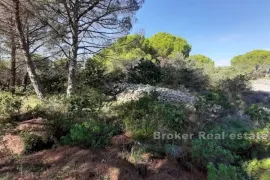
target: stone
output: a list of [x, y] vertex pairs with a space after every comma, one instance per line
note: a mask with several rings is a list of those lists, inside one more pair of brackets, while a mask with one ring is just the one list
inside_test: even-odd
[[159, 95], [158, 99], [161, 101], [174, 102], [181, 102], [189, 104], [194, 104], [195, 100], [195, 97], [189, 93], [178, 90], [175, 90], [167, 88], [157, 87], [148, 85], [138, 84], [133, 84], [123, 83], [118, 85], [119, 86], [124, 89], [125, 89], [122, 93], [118, 94], [117, 99], [118, 100], [122, 102], [127, 102], [133, 100], [137, 100], [145, 94], [149, 94], [154, 91], [158, 93]]

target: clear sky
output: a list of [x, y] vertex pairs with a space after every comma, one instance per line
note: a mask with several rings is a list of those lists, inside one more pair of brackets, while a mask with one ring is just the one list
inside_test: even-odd
[[146, 0], [146, 1], [143, 7], [137, 14], [138, 21], [134, 26], [133, 33], [139, 32], [143, 29], [147, 38], [158, 32], [167, 32], [185, 38], [192, 46], [192, 50], [191, 54], [203, 54], [215, 61], [216, 65], [229, 65], [231, 60], [234, 56], [242, 54], [255, 49], [261, 49], [270, 50], [270, 0]]

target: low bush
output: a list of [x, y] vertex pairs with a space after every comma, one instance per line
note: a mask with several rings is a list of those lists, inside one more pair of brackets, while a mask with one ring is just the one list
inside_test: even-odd
[[232, 122], [228, 122], [224, 125], [216, 126], [207, 132], [207, 134], [211, 134], [214, 136], [210, 139], [205, 138], [207, 137], [202, 136], [192, 141], [192, 155], [193, 159], [196, 163], [205, 167], [210, 161], [215, 165], [222, 163], [222, 164], [229, 165], [234, 164], [238, 164], [240, 160], [246, 156], [246, 151], [252, 147], [252, 145], [250, 141], [244, 138], [240, 139], [236, 138], [234, 139], [230, 138], [230, 134], [243, 134], [249, 131], [246, 125], [237, 123], [235, 123], [236, 120], [226, 120]]
[[251, 158], [255, 158], [259, 159], [268, 158], [270, 153], [270, 140], [269, 142], [270, 134], [270, 129], [269, 127], [265, 127], [263, 128], [257, 128], [251, 131], [254, 134], [259, 135], [265, 138], [256, 138], [251, 140], [253, 146], [250, 152], [251, 156]]
[[210, 180], [245, 180], [246, 178], [241, 171], [242, 171], [239, 167], [231, 166], [232, 165], [218, 164], [217, 168], [213, 163], [212, 163], [209, 163], [207, 166], [207, 179]]
[[13, 96], [9, 94], [1, 94], [0, 97], [0, 119], [3, 118], [3, 119], [7, 118], [7, 119], [11, 118], [20, 113], [20, 110], [22, 106], [22, 101], [19, 97]]
[[197, 95], [197, 99], [195, 103], [196, 114], [199, 116], [199, 119], [204, 120], [215, 120], [215, 119], [223, 117], [230, 113], [231, 113], [235, 110], [229, 100], [222, 92], [213, 90], [212, 91], [208, 91], [198, 96]]
[[86, 114], [91, 114], [93, 115], [98, 113], [103, 105], [105, 98], [102, 94], [97, 91], [93, 89], [86, 89], [82, 90], [82, 93], [79, 93], [72, 96], [71, 98], [67, 99], [67, 103], [68, 111], [71, 112], [75, 113], [80, 116], [84, 116]]
[[247, 108], [245, 112], [250, 116], [252, 120], [255, 124], [256, 125], [260, 127], [265, 127], [269, 122], [270, 124], [270, 109], [269, 109], [262, 107], [259, 106], [255, 104]]
[[180, 133], [186, 131], [188, 124], [188, 113], [185, 108], [185, 106], [181, 104], [163, 103], [159, 102], [156, 96], [152, 94], [153, 95], [146, 95], [137, 101], [132, 101], [125, 104], [119, 107], [119, 114], [123, 121], [124, 130], [132, 133], [134, 139], [139, 140], [144, 140], [151, 139], [155, 131], [164, 132], [168, 131], [171, 132], [176, 132]]
[[24, 142], [24, 153], [27, 154], [41, 150], [49, 148], [51, 148], [54, 142], [51, 139], [42, 137], [43, 136], [38, 136], [38, 135], [27, 132], [21, 132], [20, 135], [22, 138]]
[[80, 124], [74, 124], [71, 128], [69, 134], [66, 136], [62, 137], [62, 143], [67, 144], [77, 145], [81, 145], [87, 147], [100, 148], [104, 147], [109, 144], [110, 140], [111, 137], [117, 133], [118, 129], [114, 126], [110, 124], [104, 122], [100, 120], [88, 120]]
[[232, 164], [239, 160], [240, 157], [236, 155], [232, 152], [229, 150], [222, 147], [217, 141], [207, 140], [197, 139], [192, 141], [192, 157], [195, 163], [199, 165], [199, 166], [206, 167], [206, 165], [210, 162], [214, 163], [215, 164], [223, 163], [227, 165]]
[[237, 103], [239, 104], [242, 98], [244, 93], [246, 93], [250, 91], [250, 84], [249, 82], [250, 78], [246, 75], [237, 75], [236, 77], [224, 79], [220, 80], [218, 84], [218, 89], [222, 92], [226, 94], [230, 100], [230, 101], [235, 103], [236, 105]]

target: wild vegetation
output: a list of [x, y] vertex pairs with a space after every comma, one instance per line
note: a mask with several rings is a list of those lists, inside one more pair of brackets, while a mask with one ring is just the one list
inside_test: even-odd
[[[263, 78], [269, 75], [270, 51], [256, 50], [233, 58], [231, 67], [215, 67], [214, 61], [204, 55], [190, 55], [192, 47], [185, 39], [165, 32], [158, 33], [148, 38], [140, 34], [128, 35], [135, 13], [142, 5], [144, 1], [134, 0], [96, 0], [78, 0], [76, 4], [71, 1], [40, 1], [0, 0], [0, 29], [1, 41], [5, 45], [1, 52], [7, 57], [0, 60], [0, 136], [1, 140], [0, 153], [0, 179], [12, 179], [27, 178], [28, 171], [35, 175], [29, 179], [51, 179], [55, 178], [64, 179], [74, 175], [75, 179], [110, 179], [112, 175], [100, 170], [91, 170], [89, 177], [76, 176], [80, 171], [68, 163], [60, 170], [50, 172], [51, 166], [43, 162], [35, 163], [24, 174], [22, 167], [26, 157], [35, 157], [34, 160], [39, 160], [35, 153], [44, 149], [56, 153], [66, 148], [76, 147], [67, 152], [72, 157], [73, 150], [88, 154], [84, 157], [78, 156], [86, 163], [97, 163], [99, 155], [95, 155], [97, 149], [102, 152], [102, 163], [115, 161], [126, 168], [127, 161], [136, 169], [134, 178], [155, 179], [156, 171], [150, 168], [152, 161], [165, 159], [179, 168], [173, 177], [181, 180], [184, 175], [178, 175], [178, 170], [190, 173], [189, 178], [214, 180], [223, 179], [241, 180], [248, 179], [268, 180], [270, 176], [270, 94], [252, 91], [250, 84], [251, 79]], [[129, 98], [125, 87], [137, 85], [142, 87], [131, 92], [131, 100], [121, 102], [119, 97]], [[169, 96], [179, 101], [172, 101], [165, 98], [154, 88], [166, 88]], [[188, 138], [170, 138], [168, 134], [187, 134]], [[4, 169], [13, 163], [5, 163], [7, 159], [16, 164], [13, 172]], [[152, 90], [139, 95], [135, 92], [150, 86]], [[181, 95], [177, 96], [176, 92], [181, 92], [190, 98], [182, 102]], [[18, 145], [22, 142], [22, 149], [12, 149]], [[121, 171], [117, 178], [126, 178]], [[266, 138], [252, 137], [253, 133]], [[69, 166], [76, 169], [63, 170]], [[164, 138], [157, 138], [163, 134], [167, 134]], [[144, 160], [146, 154], [151, 160]], [[222, 138], [215, 138], [218, 134]], [[105, 159], [112, 156], [111, 160]]]

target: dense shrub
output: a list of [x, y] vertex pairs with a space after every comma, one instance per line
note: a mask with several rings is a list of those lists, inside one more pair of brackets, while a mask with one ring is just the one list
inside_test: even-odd
[[[237, 164], [241, 158], [245, 156], [246, 151], [251, 148], [251, 142], [248, 140], [243, 138], [235, 139], [230, 139], [230, 134], [236, 134], [240, 133], [242, 134], [248, 132], [248, 127], [244, 124], [240, 123], [236, 123], [237, 120], [229, 120], [226, 121], [231, 121], [223, 125], [217, 126], [207, 132], [207, 134], [212, 134], [215, 136], [211, 139], [208, 139], [203, 137], [203, 136], [193, 140], [192, 143], [192, 156], [195, 162], [205, 167], [209, 162], [211, 162], [216, 165], [220, 163], [227, 165], [233, 164]], [[222, 134], [224, 137], [223, 139]]]
[[242, 99], [243, 94], [250, 91], [250, 86], [249, 82], [250, 78], [246, 75], [237, 75], [236, 77], [224, 79], [225, 80], [220, 80], [218, 84], [218, 88], [227, 95], [232, 102]]
[[255, 92], [253, 91], [251, 92], [250, 92], [246, 94], [245, 95], [243, 100], [247, 103], [246, 104], [250, 106], [250, 105], [257, 104], [261, 104], [265, 106], [270, 108], [270, 94], [266, 92], [255, 91]]
[[92, 120], [92, 119], [84, 122], [80, 124], [76, 124], [72, 126], [68, 135], [62, 138], [62, 142], [65, 144], [82, 145], [87, 147], [100, 148], [104, 147], [109, 144], [110, 140], [111, 137], [116, 134], [117, 130], [118, 129], [114, 126], [110, 124], [104, 122], [100, 120]]
[[222, 92], [213, 90], [215, 91], [208, 91], [197, 96], [197, 98], [195, 104], [196, 113], [199, 117], [199, 119], [204, 120], [214, 120], [218, 118], [222, 117], [234, 111], [232, 104], [230, 103], [228, 98]]
[[[41, 85], [42, 85], [43, 91], [50, 94], [55, 93], [62, 93], [65, 91], [67, 78], [68, 71], [67, 67], [68, 61], [67, 59], [59, 59], [55, 61], [50, 60], [48, 57], [42, 57], [42, 55], [37, 54], [33, 54], [32, 57], [33, 60], [36, 68], [36, 70], [39, 76]], [[30, 79], [26, 80], [30, 83]]]
[[78, 79], [79, 77], [80, 86], [88, 86], [92, 88], [100, 88], [104, 86], [106, 81], [106, 69], [103, 64], [95, 60], [89, 59], [86, 64], [85, 67], [80, 73]]
[[227, 165], [235, 163], [238, 159], [239, 161], [239, 156], [236, 155], [232, 152], [227, 149], [223, 148], [217, 141], [207, 140], [197, 139], [192, 141], [192, 156], [195, 162], [196, 163], [203, 166], [204, 167], [210, 162], [215, 163], [213, 164], [223, 163]]
[[270, 153], [270, 140], [269, 142], [270, 134], [270, 127], [268, 126], [267, 128], [267, 126], [263, 128], [257, 128], [251, 131], [254, 134], [260, 135], [266, 137], [264, 138], [256, 138], [251, 140], [253, 145], [251, 150], [250, 151], [250, 156], [251, 158], [255, 158], [259, 159], [268, 158]]
[[1, 58], [0, 63], [0, 78], [1, 76], [0, 81], [0, 90], [8, 90], [10, 82], [10, 75], [9, 62], [7, 61], [3, 61]]
[[71, 112], [75, 113], [78, 115], [92, 114], [93, 115], [98, 113], [102, 106], [105, 99], [104, 95], [101, 94], [101, 93], [94, 89], [83, 89], [82, 88], [81, 93], [74, 94], [72, 97], [67, 100], [68, 111]]
[[22, 101], [19, 97], [13, 96], [9, 94], [0, 94], [0, 119], [3, 118], [11, 118], [20, 112], [20, 110], [22, 106]]
[[245, 112], [250, 116], [252, 120], [255, 124], [256, 125], [262, 127], [263, 127], [269, 123], [270, 123], [270, 110], [266, 108], [258, 106], [259, 105], [254, 104], [247, 108]]
[[161, 69], [161, 84], [164, 86], [176, 89], [183, 86], [186, 88], [197, 91], [199, 91], [203, 90], [207, 88], [209, 84], [208, 77], [204, 75], [203, 71], [201, 69], [197, 69], [186, 64], [186, 62], [177, 61], [174, 63], [168, 63], [164, 65]]
[[213, 163], [209, 163], [207, 166], [207, 179], [210, 180], [244, 180], [246, 179], [244, 175], [240, 172], [243, 171], [238, 167], [233, 166], [229, 165], [222, 164], [218, 164], [217, 168]]
[[107, 83], [111, 83], [111, 82], [115, 83], [124, 82], [126, 81], [126, 76], [127, 76], [125, 72], [122, 69], [118, 68], [112, 71], [107, 73], [106, 76]]
[[153, 95], [147, 95], [141, 98], [137, 101], [132, 101], [121, 106], [120, 106], [119, 110], [120, 116], [123, 120], [123, 124], [125, 129], [125, 131], [129, 131], [133, 134], [133, 138], [139, 140], [144, 140], [148, 139], [152, 137], [154, 131], [159, 131], [163, 132], [166, 131], [175, 132], [175, 131], [179, 133], [183, 132], [187, 129], [188, 125], [187, 117], [188, 115], [186, 110], [184, 106], [180, 104], [164, 103], [159, 102], [156, 96], [152, 94]]
[[45, 137], [39, 136], [38, 135], [27, 132], [21, 132], [20, 135], [22, 137], [24, 144], [24, 153], [27, 154], [44, 149], [49, 148], [51, 148], [54, 142], [49, 138]]
[[260, 180], [268, 180], [270, 176], [270, 170], [269, 172], [270, 166], [270, 158], [266, 158], [268, 159], [259, 160], [255, 159], [248, 162], [244, 163], [244, 168], [249, 176], [252, 178]]
[[50, 70], [50, 72], [43, 73], [39, 76], [41, 77], [40, 80], [43, 88], [46, 93], [60, 93], [64, 92], [66, 87], [65, 85], [67, 80], [65, 71], [61, 71], [56, 69], [52, 70]]
[[128, 82], [138, 84], [143, 83], [141, 84], [146, 84], [155, 85], [160, 82], [160, 78], [161, 74], [160, 71], [160, 67], [151, 61], [149, 60], [142, 60], [144, 59], [140, 60], [138, 64], [130, 69], [128, 72], [127, 77], [128, 75]]

